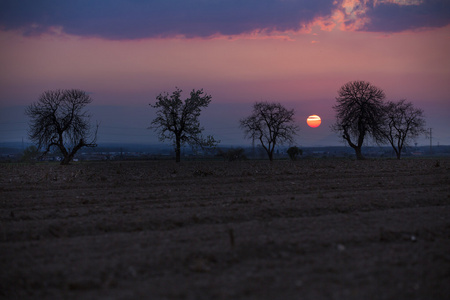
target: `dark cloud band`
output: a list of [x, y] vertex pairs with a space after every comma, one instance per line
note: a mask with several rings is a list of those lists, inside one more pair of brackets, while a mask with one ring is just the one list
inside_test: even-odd
[[392, 3], [382, 3], [375, 6], [366, 12], [366, 16], [371, 21], [365, 25], [361, 30], [380, 32], [400, 32], [400, 31], [423, 28], [442, 27], [450, 24], [450, 1], [446, 0], [428, 0], [416, 5], [399, 5]]
[[110, 39], [135, 39], [139, 38], [180, 35], [191, 37], [197, 36], [205, 37], [217, 34], [231, 35], [260, 30], [297, 30], [317, 17], [331, 14], [333, 9], [332, 0], [305, 0], [301, 1], [283, 0], [161, 0], [152, 1], [96, 0], [65, 1], [55, 0], [34, 1], [14, 0], [0, 2], [0, 18], [1, 26], [5, 29], [25, 29], [28, 34], [38, 34], [52, 27], [62, 27], [65, 33], [86, 36], [99, 36]]
[[[65, 33], [83, 36], [97, 36], [108, 39], [135, 39], [153, 37], [164, 37], [182, 35], [188, 37], [209, 37], [217, 34], [226, 35], [234, 35], [256, 31], [277, 31], [298, 30], [320, 17], [330, 17], [340, 5], [342, 1], [326, 0], [152, 0], [85, 0], [71, 1], [49, 0], [0, 0], [0, 27], [4, 30], [21, 29], [27, 35], [34, 35], [43, 33], [54, 27], [61, 27]], [[384, 31], [389, 32], [421, 27], [429, 27], [444, 26], [450, 23], [448, 0], [429, 0], [421, 5], [415, 6], [401, 6], [394, 4], [386, 4], [375, 6], [365, 12], [372, 21], [362, 29], [370, 31]]]

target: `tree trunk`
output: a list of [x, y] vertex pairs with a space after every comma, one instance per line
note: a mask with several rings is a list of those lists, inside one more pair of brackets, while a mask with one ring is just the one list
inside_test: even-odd
[[355, 147], [354, 148], [357, 160], [363, 160], [365, 159], [363, 155], [362, 154], [361, 147], [357, 147], [359, 146]]
[[268, 151], [269, 160], [272, 162], [273, 160], [273, 149], [272, 151]]
[[181, 161], [181, 142], [180, 137], [176, 136], [176, 149], [175, 147], [176, 161], [177, 163]]
[[398, 161], [401, 157], [401, 147], [399, 146], [398, 150], [392, 141], [390, 141], [390, 143], [396, 155], [396, 159], [397, 157]]
[[80, 139], [79, 143], [74, 147], [70, 153], [64, 148], [63, 147], [64, 151], [62, 151], [64, 155], [64, 159], [61, 161], [61, 165], [68, 165], [73, 159], [73, 158], [78, 151], [79, 150], [83, 147], [86, 146], [90, 146], [86, 144], [85, 144], [83, 140], [84, 139]]
[[64, 157], [61, 161], [60, 165], [69, 165], [73, 157], [72, 155], [68, 155]]
[[361, 151], [365, 134], [364, 133], [360, 133], [358, 137], [358, 143], [357, 145], [352, 142], [350, 138], [350, 136], [345, 128], [344, 127], [344, 132], [343, 137], [348, 143], [350, 147], [352, 147], [355, 151], [356, 156], [357, 160], [363, 160], [365, 159]]
[[61, 141], [60, 140], [60, 144], [58, 146], [62, 155], [63, 155], [63, 159], [61, 161], [60, 165], [67, 165], [69, 164], [71, 159], [69, 154], [68, 152]]
[[402, 149], [404, 144], [404, 139], [406, 138], [402, 138], [400, 137], [398, 141], [398, 146], [397, 159], [400, 160], [401, 158]]

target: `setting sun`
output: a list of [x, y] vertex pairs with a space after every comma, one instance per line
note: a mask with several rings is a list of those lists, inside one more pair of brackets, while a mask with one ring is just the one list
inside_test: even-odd
[[310, 127], [315, 128], [319, 126], [320, 126], [321, 122], [321, 118], [317, 115], [312, 115], [307, 118], [307, 123]]

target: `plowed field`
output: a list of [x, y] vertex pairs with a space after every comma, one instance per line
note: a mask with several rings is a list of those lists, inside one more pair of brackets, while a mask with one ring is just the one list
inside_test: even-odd
[[450, 292], [450, 159], [422, 159], [353, 161], [348, 159], [304, 159], [299, 161], [189, 162], [176, 163], [167, 161], [81, 163], [65, 166], [50, 164], [20, 165], [0, 164], [0, 297], [11, 299], [303, 299], [448, 299]]

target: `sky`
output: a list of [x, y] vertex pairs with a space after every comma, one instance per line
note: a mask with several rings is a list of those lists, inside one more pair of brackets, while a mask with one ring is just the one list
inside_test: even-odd
[[[158, 143], [157, 134], [148, 129], [156, 111], [149, 106], [161, 92], [171, 93], [177, 87], [183, 90], [184, 98], [194, 89], [202, 89], [212, 96], [212, 103], [203, 111], [200, 119], [206, 135], [211, 134], [224, 145], [250, 145], [239, 126], [239, 120], [249, 115], [256, 101], [279, 102], [289, 109], [295, 109], [295, 120], [301, 128], [295, 142], [300, 146], [319, 146], [346, 145], [330, 127], [335, 121], [334, 107], [338, 89], [349, 81], [364, 80], [384, 90], [387, 101], [405, 99], [424, 111], [427, 128], [432, 128], [433, 144], [450, 145], [450, 1], [446, 0], [152, 0], [86, 0], [70, 1], [48, 0], [0, 0], [0, 143], [27, 141], [28, 118], [24, 115], [25, 107], [36, 101], [45, 90], [80, 88], [89, 93], [93, 101], [88, 107], [92, 122], [99, 122], [98, 143]], [[314, 114], [321, 116], [322, 124], [317, 128], [307, 127], [306, 118]], [[425, 134], [417, 139], [418, 145], [428, 145]]]

